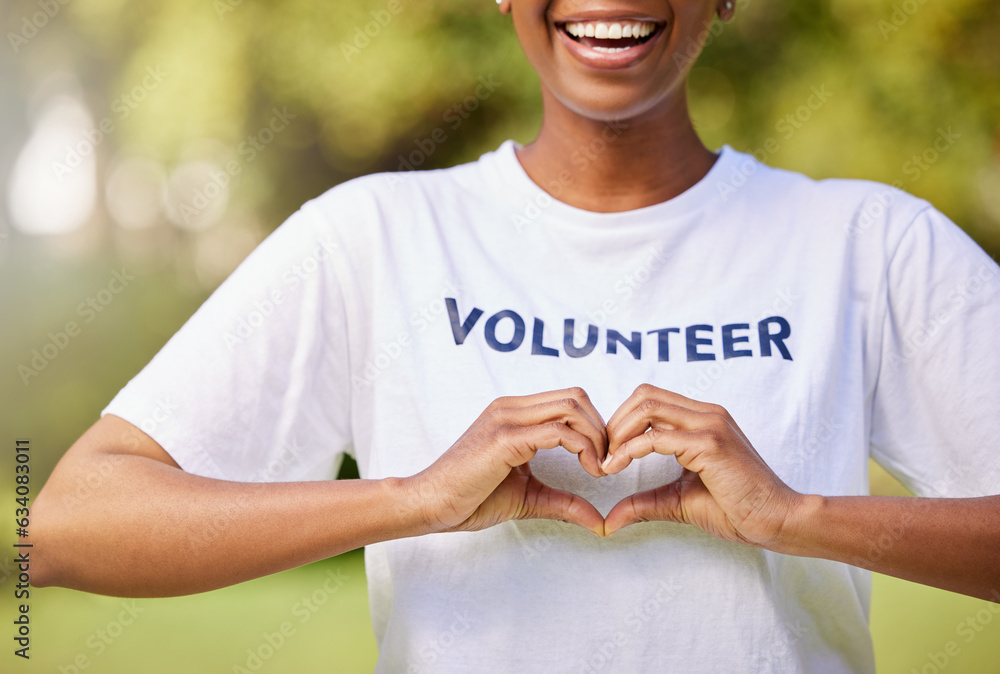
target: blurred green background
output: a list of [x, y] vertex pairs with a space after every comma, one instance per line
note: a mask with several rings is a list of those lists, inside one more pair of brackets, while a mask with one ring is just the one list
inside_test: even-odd
[[[3, 0], [0, 11], [5, 44], [0, 45], [0, 341], [0, 426], [4, 448], [21, 436], [32, 439], [35, 492], [65, 449], [247, 253], [303, 202], [342, 180], [373, 171], [446, 166], [473, 159], [508, 138], [530, 142], [541, 119], [537, 80], [519, 50], [510, 25], [489, 0], [340, 0], [334, 3], [299, 0]], [[858, 177], [893, 183], [936, 204], [993, 255], [1000, 250], [1000, 8], [995, 0], [743, 0], [732, 25], [715, 24], [711, 43], [691, 75], [692, 112], [707, 144], [754, 151], [768, 163], [818, 176]], [[240, 672], [363, 672], [372, 670], [376, 651], [367, 616], [361, 552], [196, 597], [137, 601], [132, 625], [121, 626], [122, 601], [58, 589], [34, 591], [32, 661], [27, 664], [12, 656], [8, 632], [0, 633], [0, 672], [71, 672], [76, 656], [88, 658], [88, 672]], [[880, 672], [1000, 672], [1000, 606], [877, 576], [872, 616]], [[14, 617], [11, 555], [0, 551], [0, 624]], [[0, 459], [0, 501], [13, 507], [12, 450]], [[255, 664], [246, 649], [261, 653], [285, 620], [295, 630], [267, 659]], [[873, 467], [873, 492], [903, 493], [891, 477]], [[499, 84], [486, 100], [471, 99], [480, 77]], [[305, 621], [295, 612], [310, 595], [325, 599]], [[107, 290], [114, 273], [134, 277], [119, 294]], [[0, 527], [0, 550], [12, 551], [14, 527]], [[418, 150], [437, 128], [447, 137], [430, 152]], [[347, 578], [335, 593], [324, 589], [323, 581], [338, 572]], [[814, 87], [831, 94], [821, 106], [806, 105]], [[972, 640], [957, 630], [969, 620], [977, 627]], [[80, 331], [62, 337], [70, 320]], [[957, 647], [941, 662], [949, 641]]]

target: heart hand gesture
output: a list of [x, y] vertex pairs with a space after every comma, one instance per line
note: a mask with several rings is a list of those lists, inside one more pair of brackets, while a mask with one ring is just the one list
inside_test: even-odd
[[[548, 518], [573, 523], [604, 537], [637, 522], [660, 520], [689, 523], [723, 539], [775, 549], [783, 527], [799, 505], [802, 496], [783, 483], [765, 463], [725, 409], [644, 384], [624, 402], [606, 425], [582, 388], [495, 400], [457, 442], [431, 466], [411, 479], [429, 532], [481, 530], [512, 519]], [[620, 472], [632, 462], [654, 452], [674, 456], [685, 471], [679, 479], [660, 487], [626, 497], [611, 510], [606, 519], [587, 500], [569, 492], [550, 488], [532, 475], [529, 463], [538, 450], [559, 446], [578, 455], [582, 467], [595, 478]]]

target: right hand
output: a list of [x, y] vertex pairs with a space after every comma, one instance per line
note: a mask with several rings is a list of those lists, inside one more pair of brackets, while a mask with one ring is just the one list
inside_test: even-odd
[[533, 476], [528, 464], [538, 450], [560, 446], [577, 455], [584, 470], [596, 478], [604, 476], [601, 466], [608, 444], [604, 421], [582, 388], [572, 388], [526, 396], [498, 398], [490, 405], [452, 447], [425, 470], [411, 478], [424, 518], [432, 532], [481, 530], [514, 519], [552, 519], [577, 524], [603, 537], [604, 519], [594, 506], [580, 496], [549, 487]]

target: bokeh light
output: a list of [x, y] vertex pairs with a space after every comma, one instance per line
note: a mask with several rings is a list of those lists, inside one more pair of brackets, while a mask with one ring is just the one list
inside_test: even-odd
[[163, 167], [156, 161], [146, 157], [125, 155], [116, 159], [108, 173], [105, 189], [105, 198], [109, 214], [117, 225], [128, 230], [142, 230], [155, 226], [165, 215], [165, 206], [167, 178]]
[[97, 164], [93, 117], [81, 100], [67, 94], [58, 94], [44, 102], [27, 141], [17, 159], [7, 187], [8, 200], [12, 224], [23, 233], [31, 235], [51, 235], [68, 234], [84, 226], [91, 219], [97, 200]]

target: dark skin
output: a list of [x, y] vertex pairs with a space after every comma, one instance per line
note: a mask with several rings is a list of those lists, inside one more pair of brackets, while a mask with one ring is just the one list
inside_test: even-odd
[[[522, 47], [541, 78], [545, 115], [539, 136], [517, 154], [528, 175], [539, 185], [548, 185], [566, 170], [574, 177], [559, 198], [572, 206], [599, 212], [619, 212], [657, 204], [679, 195], [699, 181], [713, 165], [717, 157], [705, 147], [695, 131], [688, 112], [685, 83], [690, 66], [679, 68], [673, 57], [676, 51], [699, 43], [715, 12], [715, 6], [705, 2], [668, 3], [654, 0], [620, 3], [568, 0], [564, 2], [504, 1], [500, 10], [510, 12]], [[557, 26], [563, 22], [588, 17], [649, 18], [662, 25], [652, 50], [636, 64], [623, 68], [595, 68], [582, 63], [571, 55]], [[582, 170], [571, 162], [574, 150], [589, 146], [596, 140], [606, 140], [599, 158]], [[617, 122], [627, 128], [610, 135], [605, 130]]]
[[[545, 518], [566, 521], [605, 537], [626, 526], [654, 519], [687, 523], [723, 539], [789, 554], [834, 560], [994, 601], [1000, 584], [1000, 497], [961, 499], [829, 497], [796, 493], [774, 475], [726, 409], [642, 384], [605, 423], [582, 389], [574, 388], [495, 400], [441, 458], [416, 475], [403, 478], [302, 483], [246, 484], [208, 479], [184, 472], [156, 442], [128, 422], [110, 415], [100, 420], [69, 449], [34, 503], [31, 541], [35, 546], [33, 582], [125, 596], [163, 596], [205, 591], [294, 567], [379, 541], [438, 532], [480, 530], [514, 519]], [[544, 123], [537, 139], [518, 153], [525, 170], [538, 185], [561, 183], [560, 200], [582, 209], [611, 212], [641, 208], [675, 197], [702, 179], [717, 158], [697, 138], [688, 114], [684, 88], [690, 57], [678, 65], [675, 54], [689, 54], [715, 13], [729, 20], [732, 10], [705, 0], [502, 0], [500, 11], [511, 14], [520, 42], [543, 82]], [[623, 499], [605, 518], [584, 498], [546, 486], [531, 474], [530, 461], [539, 451], [570, 451], [594, 479], [619, 472], [651, 452], [674, 456], [685, 470], [678, 481]], [[607, 52], [581, 48], [563, 32], [562, 24], [589, 20], [654, 25], [657, 30], [634, 51]], [[605, 148], [584, 170], [571, 164], [571, 152], [603, 139]], [[103, 480], [82, 503], [71, 499], [80, 481], [96, 471]], [[191, 547], [209, 521], [216, 522], [212, 545]], [[871, 540], [892, 540], [878, 556], [870, 553]]]

